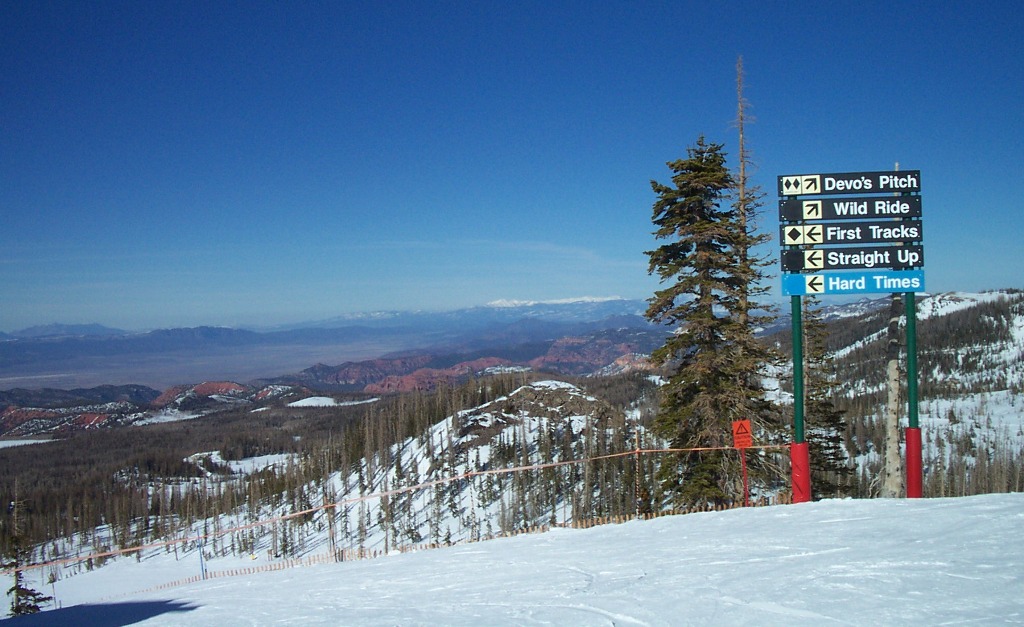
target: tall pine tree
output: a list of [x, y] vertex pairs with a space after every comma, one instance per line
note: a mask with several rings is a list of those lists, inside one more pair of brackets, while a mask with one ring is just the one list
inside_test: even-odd
[[[652, 356], [653, 362], [673, 370], [662, 390], [662, 402], [654, 429], [675, 448], [695, 449], [665, 459], [659, 472], [662, 488], [678, 506], [729, 502], [739, 497], [739, 458], [735, 451], [726, 449], [731, 445], [731, 421], [751, 418], [764, 434], [777, 418], [760, 385], [760, 371], [766, 363], [767, 350], [754, 339], [749, 316], [750, 303], [751, 265], [743, 260], [752, 240], [735, 204], [726, 202], [737, 186], [720, 144], [707, 143], [701, 136], [694, 147], [688, 149], [688, 157], [667, 164], [673, 174], [671, 186], [652, 181], [652, 188], [657, 196], [652, 215], [656, 239], [669, 241], [649, 252], [649, 273], [656, 274], [666, 287], [654, 293], [645, 316], [654, 322], [676, 326], [677, 330]], [[767, 464], [761, 463], [754, 473], [767, 482]]]

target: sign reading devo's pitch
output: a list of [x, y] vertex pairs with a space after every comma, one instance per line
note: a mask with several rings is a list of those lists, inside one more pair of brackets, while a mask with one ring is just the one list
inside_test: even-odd
[[[833, 173], [778, 176], [780, 235], [782, 245], [783, 293], [790, 296], [892, 292], [918, 292], [924, 290], [922, 213], [920, 193], [920, 170], [906, 171]], [[828, 197], [837, 194], [874, 194], [872, 197], [857, 196], [845, 198]]]
[[779, 195], [786, 196], [855, 193], [899, 193], [920, 192], [920, 171], [867, 172], [791, 175], [778, 177]]

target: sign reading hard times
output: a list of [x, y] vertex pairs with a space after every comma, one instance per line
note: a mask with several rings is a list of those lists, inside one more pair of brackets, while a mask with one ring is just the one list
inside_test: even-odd
[[811, 274], [783, 274], [783, 292], [787, 295], [794, 296], [817, 295], [839, 295], [873, 293], [914, 292], [924, 291], [924, 275], [922, 270], [906, 270], [902, 271], [884, 270], [855, 272], [826, 272]]

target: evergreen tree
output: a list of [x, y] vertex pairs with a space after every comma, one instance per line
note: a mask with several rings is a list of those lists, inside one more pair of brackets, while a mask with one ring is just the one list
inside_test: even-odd
[[24, 540], [21, 528], [23, 503], [18, 500], [16, 490], [15, 500], [11, 502], [9, 507], [13, 515], [10, 531], [9, 545], [14, 558], [4, 563], [2, 567], [12, 569], [14, 580], [13, 585], [6, 591], [11, 600], [10, 616], [18, 616], [37, 613], [41, 611], [41, 605], [51, 601], [53, 597], [48, 597], [26, 585], [23, 580], [23, 572], [19, 568], [30, 561], [30, 551]]
[[809, 451], [812, 489], [820, 497], [827, 496], [834, 497], [847, 496], [853, 471], [849, 465], [843, 439], [846, 429], [844, 412], [836, 408], [832, 398], [835, 384], [834, 366], [826, 348], [827, 331], [821, 318], [818, 298], [806, 295], [803, 299], [804, 363], [805, 415], [806, 435]]
[[[761, 390], [760, 373], [770, 353], [755, 340], [751, 326], [749, 294], [753, 277], [757, 276], [748, 251], [753, 241], [737, 207], [726, 202], [737, 187], [720, 144], [707, 143], [701, 136], [686, 158], [667, 163], [673, 174], [671, 186], [651, 181], [657, 198], [653, 206], [654, 237], [670, 241], [649, 252], [649, 271], [669, 286], [654, 293], [645, 316], [654, 322], [677, 326], [676, 332], [651, 356], [655, 363], [673, 370], [662, 390], [662, 401], [654, 427], [659, 435], [669, 440], [673, 448], [708, 449], [680, 453], [663, 461], [659, 474], [663, 491], [681, 505], [729, 502], [739, 495], [739, 458], [731, 449], [731, 421], [746, 418], [756, 424], [762, 438], [774, 432], [779, 418]], [[759, 464], [751, 471], [763, 482], [768, 480], [767, 456], [751, 456]]]
[[22, 571], [18, 569], [26, 555], [21, 547], [17, 547], [18, 555], [14, 560], [4, 564], [4, 567], [13, 569], [14, 583], [6, 592], [11, 599], [10, 616], [18, 616], [37, 613], [41, 611], [41, 606], [53, 599], [29, 587], [24, 583]]

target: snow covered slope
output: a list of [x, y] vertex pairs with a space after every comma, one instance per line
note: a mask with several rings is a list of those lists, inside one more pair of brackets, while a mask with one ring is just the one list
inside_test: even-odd
[[[368, 455], [351, 471], [334, 472], [322, 482], [293, 490], [286, 498], [269, 501], [258, 512], [242, 511], [224, 521], [222, 527], [233, 527], [309, 509], [323, 502], [340, 503], [336, 509], [315, 512], [307, 521], [320, 529], [333, 523], [336, 547], [359, 551], [384, 551], [421, 544], [447, 544], [501, 535], [540, 525], [557, 525], [610, 512], [600, 504], [628, 492], [623, 486], [633, 479], [620, 476], [598, 483], [583, 464], [573, 464], [599, 450], [609, 453], [632, 450], [632, 442], [623, 438], [626, 417], [573, 385], [557, 381], [540, 381], [523, 387], [482, 406], [452, 415], [418, 436], [397, 443], [384, 452]], [[249, 531], [253, 553], [300, 556], [328, 550], [328, 535], [304, 528], [263, 526]], [[549, 467], [513, 474], [504, 470], [536, 464]]]
[[[201, 567], [198, 555], [157, 554], [138, 562], [130, 558], [44, 588], [63, 608], [17, 620], [17, 625], [217, 625], [221, 626], [285, 624], [320, 625], [855, 625], [1020, 624], [1024, 621], [1024, 547], [1018, 537], [1024, 518], [1024, 494], [1003, 494], [952, 499], [831, 501], [670, 517], [580, 530], [567, 529], [369, 560], [315, 565], [240, 576], [218, 577], [155, 590], [161, 584], [198, 575]], [[249, 565], [235, 558], [207, 561], [208, 572]]]

